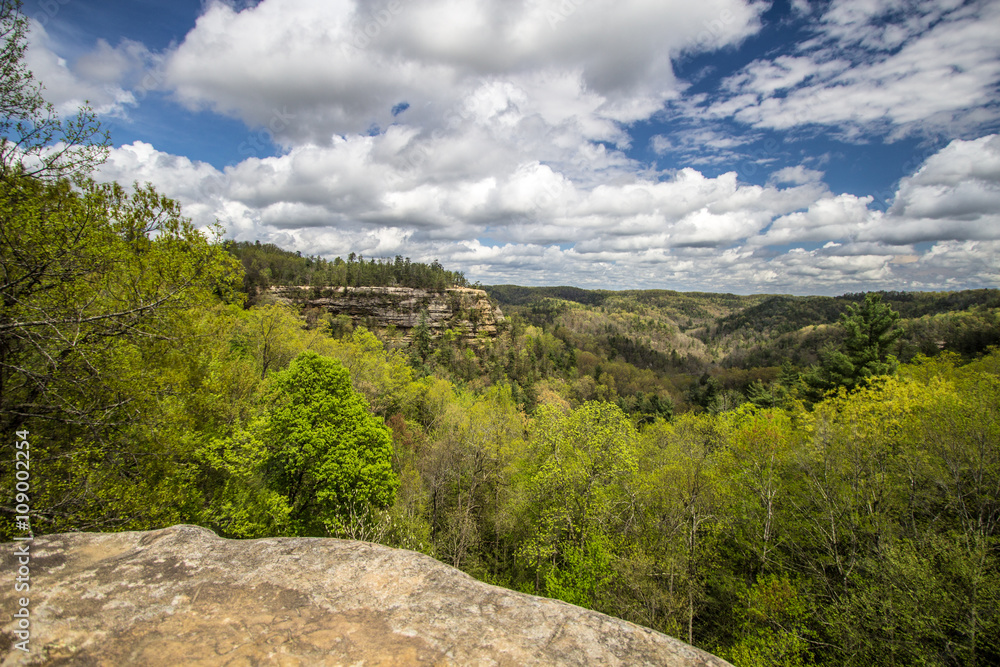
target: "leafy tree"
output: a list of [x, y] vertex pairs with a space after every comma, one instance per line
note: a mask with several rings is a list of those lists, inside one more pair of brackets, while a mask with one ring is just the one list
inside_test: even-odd
[[535, 590], [578, 604], [601, 608], [606, 604], [613, 576], [611, 566], [616, 548], [616, 534], [633, 511], [627, 490], [637, 471], [636, 452], [637, 433], [630, 420], [618, 407], [609, 403], [591, 402], [566, 415], [550, 405], [539, 408], [535, 416], [530, 446], [532, 453], [525, 462], [528, 476], [518, 513], [531, 532], [518, 548], [517, 559], [534, 577]]
[[195, 304], [223, 297], [234, 299], [233, 282], [238, 279], [235, 263], [179, 213], [179, 205], [146, 186], [129, 195], [118, 185], [87, 184], [83, 190], [73, 189], [66, 180], [48, 182], [23, 176], [0, 178], [0, 426], [15, 430], [29, 418], [81, 425], [113, 421], [128, 407], [128, 385], [117, 384], [115, 370], [124, 362], [120, 355], [129, 354], [149, 341], [172, 336], [176, 315]]
[[830, 346], [821, 351], [821, 362], [806, 379], [815, 390], [826, 391], [841, 386], [851, 390], [868, 382], [871, 378], [892, 374], [898, 366], [898, 360], [889, 353], [890, 347], [903, 333], [897, 326], [900, 316], [889, 305], [884, 303], [880, 294], [869, 292], [861, 304], [851, 304], [841, 316], [841, 325], [844, 331], [844, 339], [839, 349]]
[[787, 577], [771, 575], [762, 578], [747, 590], [742, 592], [738, 614], [741, 623], [739, 639], [732, 648], [724, 652], [726, 657], [741, 667], [802, 667], [813, 664], [810, 654], [808, 641], [804, 636], [809, 611], [807, 601]]
[[723, 518], [719, 512], [719, 480], [716, 471], [716, 458], [725, 441], [726, 429], [719, 416], [687, 413], [670, 425], [659, 421], [643, 433], [645, 463], [642, 510], [647, 527], [643, 530], [644, 539], [660, 565], [659, 572], [667, 574], [672, 629], [694, 644], [697, 613], [705, 606], [707, 574], [716, 570], [718, 536]]
[[26, 67], [24, 57], [27, 45], [28, 18], [21, 12], [22, 0], [1, 0], [0, 5], [0, 38], [4, 39], [0, 51], [0, 177], [18, 173], [35, 177], [56, 178], [86, 175], [106, 158], [110, 137], [102, 132], [94, 114], [85, 106], [73, 120], [61, 121], [56, 114], [53, 106], [44, 99], [41, 86]]
[[484, 572], [487, 564], [502, 560], [503, 547], [497, 543], [501, 525], [510, 522], [505, 512], [506, 498], [510, 485], [510, 467], [523, 452], [524, 418], [513, 399], [510, 387], [503, 385], [491, 387], [478, 396], [466, 391], [457, 391], [439, 384], [435, 393], [440, 401], [424, 446], [424, 454], [417, 464], [424, 475], [429, 496], [431, 525], [437, 553], [443, 560], [479, 574]]
[[256, 438], [269, 444], [267, 458], [263, 465], [266, 484], [286, 498], [290, 509], [289, 519], [292, 530], [298, 535], [321, 536], [341, 533], [353, 523], [364, 523], [371, 520], [373, 511], [388, 507], [394, 500], [398, 481], [392, 469], [392, 445], [389, 432], [382, 420], [370, 414], [365, 399], [351, 388], [349, 375], [339, 362], [306, 350], [298, 356], [287, 369], [274, 375], [275, 406], [250, 430]]

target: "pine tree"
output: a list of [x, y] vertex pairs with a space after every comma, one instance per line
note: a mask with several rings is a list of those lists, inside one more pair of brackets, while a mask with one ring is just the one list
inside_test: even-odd
[[898, 366], [898, 360], [888, 352], [893, 344], [903, 333], [896, 326], [900, 317], [889, 305], [883, 302], [881, 294], [869, 293], [861, 304], [852, 304], [841, 316], [841, 323], [845, 336], [840, 347], [827, 346], [820, 353], [820, 363], [804, 378], [814, 391], [820, 394], [840, 386], [852, 390], [867, 383], [870, 378], [893, 374]]

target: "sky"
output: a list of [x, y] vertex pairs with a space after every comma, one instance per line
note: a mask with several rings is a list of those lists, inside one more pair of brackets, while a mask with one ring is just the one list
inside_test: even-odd
[[72, 115], [86, 99], [111, 134], [113, 148], [98, 177], [127, 184], [148, 182], [178, 202], [199, 227], [220, 222], [228, 239], [269, 242], [307, 255], [435, 260], [483, 284], [562, 285], [609, 289], [654, 288], [738, 293], [837, 294], [870, 290], [947, 290], [1000, 286], [1000, 0], [772, 0], [172, 0], [23, 0], [31, 25], [26, 61], [61, 114]]

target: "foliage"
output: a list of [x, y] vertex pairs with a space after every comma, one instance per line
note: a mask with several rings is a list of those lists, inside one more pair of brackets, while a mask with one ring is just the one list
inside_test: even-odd
[[868, 382], [873, 378], [893, 374], [898, 364], [897, 358], [889, 353], [890, 346], [903, 334], [896, 326], [900, 315], [883, 302], [879, 294], [869, 293], [861, 304], [851, 304], [841, 316], [841, 324], [844, 330], [844, 339], [839, 349], [828, 345], [820, 352], [821, 362], [806, 378], [807, 383], [819, 394], [841, 386], [851, 390]]
[[289, 524], [295, 534], [317, 536], [338, 534], [351, 523], [368, 521], [372, 510], [388, 507], [394, 499], [398, 481], [391, 467], [392, 450], [389, 432], [382, 421], [370, 415], [363, 398], [352, 389], [347, 371], [336, 361], [308, 351], [302, 353], [284, 370], [274, 374], [274, 405], [261, 419], [250, 426], [250, 436], [268, 444], [262, 465], [265, 484], [286, 499], [290, 509]]
[[316, 287], [331, 286], [397, 286], [438, 290], [456, 286], [467, 286], [468, 282], [460, 272], [448, 271], [436, 260], [430, 264], [415, 262], [397, 255], [393, 260], [372, 258], [367, 261], [351, 252], [346, 261], [338, 257], [331, 261], [320, 257], [303, 257], [301, 253], [286, 251], [272, 244], [228, 241], [225, 248], [242, 263], [244, 270], [244, 289], [253, 298], [272, 285], [308, 285]]
[[73, 190], [67, 181], [47, 182], [22, 176], [0, 179], [0, 296], [4, 302], [0, 320], [0, 414], [4, 428], [15, 430], [29, 418], [91, 425], [115, 419], [114, 414], [129, 408], [128, 390], [108, 371], [127, 359], [141, 342], [171, 337], [176, 314], [192, 305], [221, 296], [233, 300], [234, 263], [180, 215], [179, 206], [146, 186], [128, 196], [120, 186], [89, 184], [84, 191]]
[[[229, 537], [335, 535], [421, 550], [490, 582], [583, 605], [676, 635], [743, 665], [982, 665], [1000, 662], [1000, 350], [984, 347], [996, 340], [997, 292], [849, 295], [835, 299], [497, 287], [513, 312], [509, 329], [468, 342], [449, 332], [434, 339], [425, 320], [409, 348], [355, 324], [274, 304], [243, 307], [244, 293], [274, 282], [365, 281], [445, 280], [449, 272], [399, 260], [328, 262], [247, 243], [229, 246], [253, 276], [245, 283], [237, 260], [182, 217], [176, 204], [151, 190], [35, 176], [13, 168], [0, 176], [0, 415], [8, 432], [31, 431], [31, 521], [34, 532], [147, 529], [183, 522], [206, 525]], [[14, 535], [14, 470], [0, 468], [1, 536]], [[811, 396], [805, 381], [819, 376], [833, 392]], [[36, 94], [16, 67], [4, 80]]]
[[22, 175], [48, 179], [86, 177], [93, 168], [105, 160], [110, 142], [109, 136], [102, 132], [94, 114], [88, 107], [83, 107], [75, 118], [65, 121], [59, 119], [52, 105], [44, 100], [41, 86], [23, 62], [27, 44], [28, 18], [22, 12], [22, 0], [1, 0], [0, 5], [0, 37], [3, 41], [0, 51], [0, 178]]

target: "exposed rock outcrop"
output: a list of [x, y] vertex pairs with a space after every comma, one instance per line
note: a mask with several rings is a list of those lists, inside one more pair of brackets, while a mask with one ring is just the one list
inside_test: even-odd
[[371, 329], [385, 329], [392, 326], [402, 333], [404, 341], [408, 341], [412, 330], [418, 325], [422, 313], [426, 312], [428, 325], [432, 336], [438, 336], [450, 329], [462, 338], [473, 339], [478, 335], [496, 336], [498, 326], [504, 319], [500, 309], [492, 304], [485, 290], [457, 287], [439, 291], [400, 287], [347, 287], [273, 286], [268, 291], [268, 295], [276, 301], [296, 304], [304, 308], [318, 308], [335, 315], [348, 315], [356, 325], [363, 325]]
[[[518, 593], [487, 585], [421, 554], [365, 543], [332, 539], [278, 538], [243, 541], [221, 539], [202, 527], [180, 526], [151, 532], [62, 534], [36, 538], [30, 545], [30, 594], [15, 593], [12, 585], [0, 587], [0, 603], [5, 614], [0, 632], [1, 665], [67, 664], [86, 665], [635, 665], [724, 667], [728, 663], [657, 632], [561, 602]], [[10, 611], [19, 596], [30, 597], [30, 654], [15, 649]], [[3, 544], [3, 572], [15, 572], [14, 546]]]

